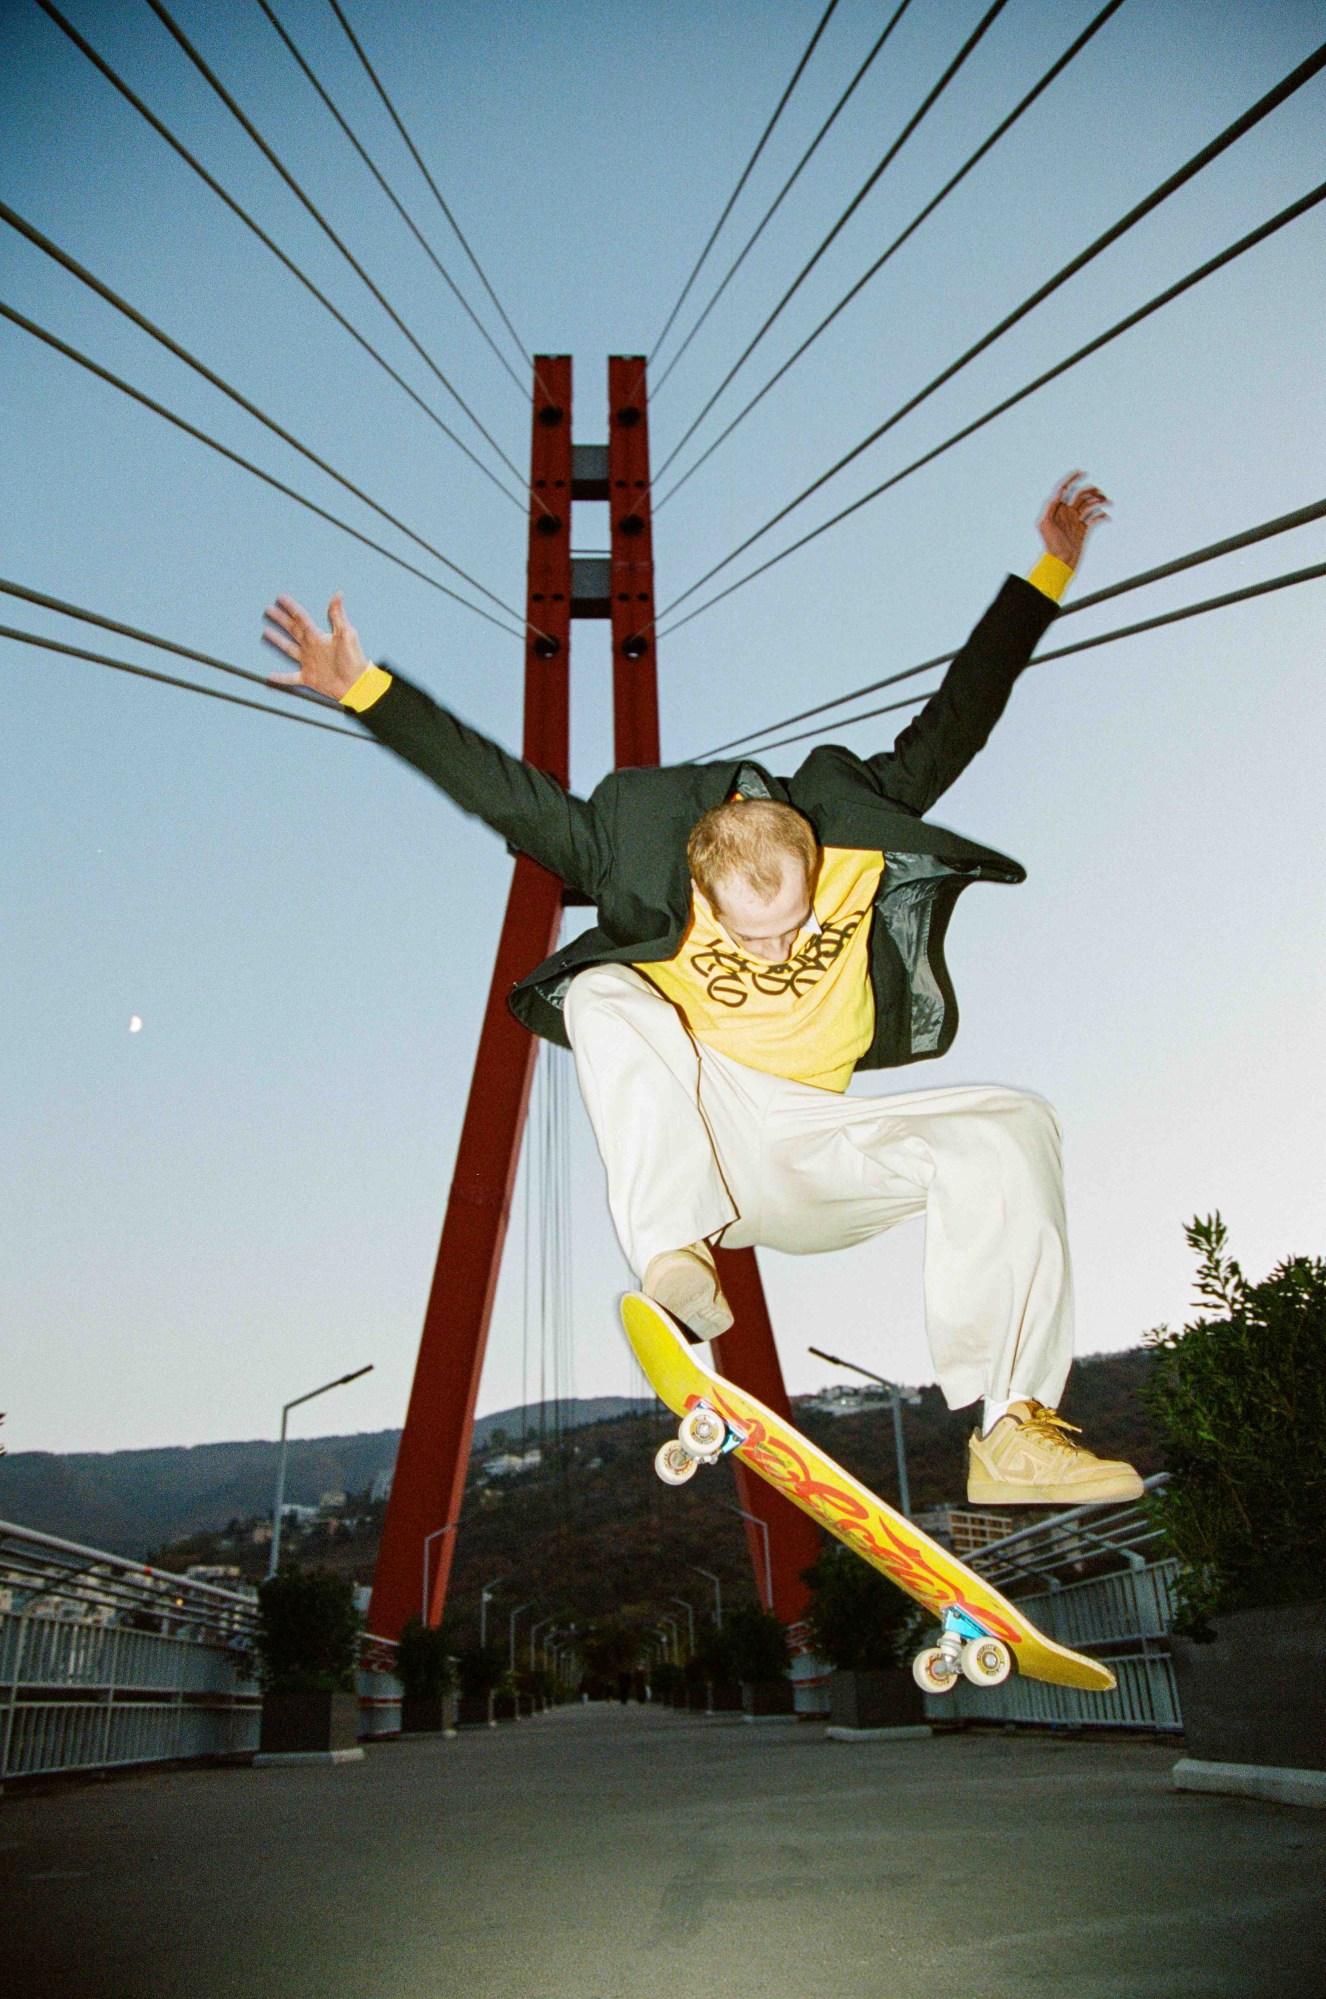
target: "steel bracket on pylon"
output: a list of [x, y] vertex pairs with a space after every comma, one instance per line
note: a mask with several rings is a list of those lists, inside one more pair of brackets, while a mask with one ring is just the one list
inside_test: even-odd
[[[441, 1620], [460, 1521], [478, 1391], [538, 1045], [506, 1006], [512, 985], [555, 949], [567, 897], [562, 884], [526, 856], [516, 856], [374, 1578], [369, 1627], [379, 1637], [393, 1638], [412, 1615], [434, 1626]], [[618, 768], [653, 765], [660, 761], [646, 367], [641, 357], [612, 357], [608, 367], [608, 444], [575, 445], [572, 436], [572, 370], [569, 356], [535, 358], [531, 455], [523, 755], [565, 785], [569, 783], [569, 667], [572, 618], [611, 620], [615, 762]], [[789, 1625], [800, 1615], [808, 1595], [800, 1573], [818, 1554], [818, 1529], [791, 1503], [737, 1466], [737, 1486], [761, 1598]], [[790, 1414], [754, 1251], [720, 1252], [723, 1280], [737, 1320], [721, 1343], [721, 1369], [784, 1414]], [[571, 513], [576, 499], [610, 502], [609, 558], [571, 556]]]

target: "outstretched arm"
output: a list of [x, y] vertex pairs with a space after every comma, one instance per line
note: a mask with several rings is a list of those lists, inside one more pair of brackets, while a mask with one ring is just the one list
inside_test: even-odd
[[352, 707], [374, 736], [417, 768], [465, 810], [481, 819], [516, 848], [594, 900], [606, 862], [598, 819], [589, 803], [569, 793], [553, 778], [466, 725], [411, 683], [368, 662], [338, 591], [328, 607], [330, 629], [325, 632], [295, 600], [282, 594], [265, 612], [264, 640], [296, 663], [296, 671], [271, 675], [274, 684], [306, 687]]
[[1081, 558], [1091, 528], [1107, 518], [1108, 499], [1076, 471], [1058, 483], [1037, 524], [1045, 552], [1026, 581], [1011, 576], [953, 660], [940, 687], [888, 750], [867, 761], [884, 795], [920, 814], [928, 811], [983, 746], [1002, 713], [1014, 683], [1055, 614], [1057, 604]]

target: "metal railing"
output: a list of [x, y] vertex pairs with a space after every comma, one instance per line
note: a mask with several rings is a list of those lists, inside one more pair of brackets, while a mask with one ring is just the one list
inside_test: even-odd
[[[926, 1715], [933, 1720], [961, 1719], [1178, 1732], [1182, 1724], [1169, 1647], [1178, 1563], [1162, 1554], [1160, 1534], [1141, 1501], [1119, 1505], [1075, 1508], [1024, 1528], [968, 1556], [968, 1565], [993, 1583], [1047, 1636], [1108, 1663], [1119, 1685], [1108, 1695], [1058, 1686], [1016, 1675], [995, 1689], [980, 1689], [962, 1681], [949, 1694], [926, 1697]], [[1159, 1489], [1167, 1473], [1146, 1480], [1146, 1491]]]
[[[252, 1656], [257, 1627], [256, 1595], [179, 1576], [14, 1524], [0, 1521], [0, 1781], [169, 1760], [250, 1755], [259, 1745], [261, 1702]], [[358, 1676], [361, 1736], [394, 1734], [400, 1726], [400, 1688], [391, 1671], [395, 1648], [387, 1639], [364, 1639]]]

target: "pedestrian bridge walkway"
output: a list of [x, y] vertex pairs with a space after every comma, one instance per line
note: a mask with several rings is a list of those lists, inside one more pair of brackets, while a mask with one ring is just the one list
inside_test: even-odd
[[1171, 1790], [1175, 1745], [1160, 1740], [963, 1732], [904, 1742], [831, 1743], [819, 1724], [755, 1724], [600, 1704], [565, 1708], [511, 1727], [371, 1744], [363, 1763], [336, 1768], [163, 1770], [7, 1797], [0, 1803], [0, 1922], [7, 1989], [35, 1999], [608, 1999], [656, 1999], [675, 1991], [707, 1999], [927, 1999], [968, 1992], [979, 1999], [1265, 1999], [1317, 1988], [1326, 1950], [1326, 1815]]

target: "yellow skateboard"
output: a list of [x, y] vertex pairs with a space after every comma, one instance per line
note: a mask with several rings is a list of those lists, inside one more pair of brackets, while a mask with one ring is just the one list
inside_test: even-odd
[[712, 1372], [664, 1309], [640, 1294], [627, 1293], [620, 1304], [624, 1328], [640, 1364], [660, 1399], [681, 1419], [678, 1436], [662, 1445], [654, 1464], [664, 1482], [679, 1485], [729, 1451], [939, 1619], [942, 1627], [939, 1643], [920, 1651], [913, 1663], [913, 1674], [925, 1692], [950, 1692], [962, 1675], [977, 1685], [995, 1686], [1007, 1678], [1014, 1665], [1027, 1677], [1098, 1692], [1113, 1690], [1117, 1679], [1106, 1665], [1062, 1646], [1042, 1634], [991, 1585], [875, 1495], [755, 1397]]

